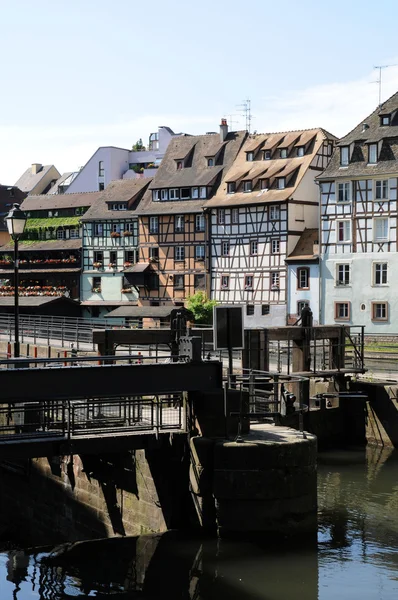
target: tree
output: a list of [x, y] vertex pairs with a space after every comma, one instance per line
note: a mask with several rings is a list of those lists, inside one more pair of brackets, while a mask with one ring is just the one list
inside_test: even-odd
[[218, 303], [214, 300], [208, 299], [206, 293], [202, 291], [198, 291], [197, 293], [189, 297], [187, 303], [187, 308], [194, 314], [195, 324], [212, 324], [213, 316], [213, 307]]
[[132, 151], [144, 151], [146, 150], [145, 145], [144, 147], [141, 137], [132, 147]]

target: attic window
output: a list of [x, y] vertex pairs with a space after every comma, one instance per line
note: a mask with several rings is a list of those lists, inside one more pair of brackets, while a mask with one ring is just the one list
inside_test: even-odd
[[246, 192], [251, 192], [252, 190], [252, 181], [244, 181], [243, 184], [243, 191]]
[[349, 162], [349, 147], [347, 146], [342, 146], [340, 149], [340, 165], [343, 166], [348, 166]]
[[264, 150], [264, 160], [271, 160], [271, 158], [272, 154], [270, 150], [266, 150], [265, 152]]
[[227, 185], [227, 193], [229, 194], [231, 194], [235, 193], [236, 189], [236, 183], [234, 182], [229, 182]]
[[209, 167], [213, 167], [214, 165], [214, 159], [212, 158], [208, 158], [207, 162], [207, 166]]
[[299, 146], [301, 147], [297, 147], [297, 157], [301, 157], [304, 156], [304, 152], [305, 150], [303, 146]]
[[254, 152], [247, 152], [246, 155], [246, 160], [250, 162], [254, 161]]
[[368, 164], [375, 164], [377, 163], [378, 155], [377, 157], [378, 153], [377, 144], [369, 144], [368, 149]]
[[265, 190], [268, 189], [269, 185], [269, 183], [268, 179], [261, 179], [260, 182], [260, 188], [261, 190]]
[[286, 178], [284, 177], [281, 177], [277, 178], [277, 185], [278, 189], [285, 189], [286, 185]]
[[177, 161], [177, 170], [181, 170], [183, 167], [183, 162], [181, 161]]
[[280, 158], [285, 159], [287, 158], [287, 148], [282, 148], [279, 150]]
[[191, 197], [191, 188], [182, 188], [180, 191], [180, 198], [183, 199], [190, 199]]
[[382, 126], [386, 126], [390, 125], [390, 115], [382, 115], [380, 118], [380, 125]]

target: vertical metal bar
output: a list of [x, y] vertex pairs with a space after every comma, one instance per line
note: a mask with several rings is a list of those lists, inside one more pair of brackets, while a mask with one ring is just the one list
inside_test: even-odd
[[14, 236], [14, 326], [15, 330], [14, 351], [14, 357], [18, 359], [20, 355], [19, 332], [19, 271], [18, 241], [18, 238]]

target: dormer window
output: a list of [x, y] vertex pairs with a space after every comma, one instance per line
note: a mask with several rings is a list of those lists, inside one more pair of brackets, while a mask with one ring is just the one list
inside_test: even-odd
[[368, 149], [368, 164], [377, 164], [378, 154], [377, 144], [369, 144]]
[[287, 158], [287, 155], [288, 153], [286, 148], [282, 148], [279, 150], [279, 154], [280, 158], [285, 159]]
[[250, 162], [254, 161], [254, 152], [247, 152], [246, 155], [246, 159], [249, 163]]
[[269, 183], [268, 179], [261, 179], [260, 182], [260, 188], [261, 190], [265, 190], [268, 189], [269, 185]]
[[267, 150], [265, 151], [264, 152], [264, 160], [271, 160], [271, 156], [272, 156], [271, 150]]
[[349, 147], [347, 146], [342, 146], [340, 149], [340, 165], [343, 166], [348, 166], [349, 162]]
[[285, 189], [286, 185], [286, 178], [284, 177], [281, 177], [277, 178], [277, 185], [278, 189]]
[[235, 193], [236, 189], [236, 183], [234, 182], [229, 182], [227, 185], [227, 193], [229, 194], [231, 194]]
[[243, 191], [246, 192], [251, 192], [252, 190], [252, 181], [244, 181], [243, 184]]
[[382, 115], [380, 118], [380, 125], [383, 126], [389, 126], [390, 124], [390, 115]]
[[169, 199], [172, 200], [178, 200], [180, 197], [180, 191], [178, 188], [174, 188], [169, 190]]
[[155, 201], [159, 201], [160, 199], [160, 190], [153, 190], [152, 193], [152, 200]]
[[167, 201], [168, 199], [168, 189], [162, 189], [161, 192], [161, 200], [163, 201]]
[[298, 147], [297, 148], [297, 157], [301, 157], [304, 156], [305, 150], [306, 149], [302, 146]]
[[183, 162], [181, 161], [177, 161], [177, 170], [181, 170], [183, 167]]
[[208, 158], [207, 161], [207, 166], [209, 167], [213, 167], [214, 165], [214, 159], [212, 158]]

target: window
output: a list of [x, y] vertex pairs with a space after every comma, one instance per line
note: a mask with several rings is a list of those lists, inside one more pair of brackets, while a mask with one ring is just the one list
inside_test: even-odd
[[269, 211], [269, 216], [270, 220], [276, 220], [280, 218], [280, 209], [278, 205], [271, 205]]
[[100, 177], [104, 177], [104, 161], [99, 161], [98, 166], [98, 176]]
[[246, 192], [251, 192], [252, 190], [252, 182], [250, 181], [244, 181], [243, 184], [243, 191]]
[[184, 215], [175, 215], [175, 232], [178, 233], [184, 232], [185, 223], [184, 222]]
[[160, 190], [153, 190], [152, 193], [152, 200], [155, 201], [159, 201], [160, 199]]
[[224, 290], [229, 289], [229, 276], [227, 275], [221, 275], [221, 289]]
[[158, 233], [159, 229], [159, 221], [157, 216], [151, 216], [149, 220], [149, 232], [152, 233]]
[[195, 215], [195, 229], [197, 232], [201, 232], [205, 231], [205, 218], [203, 214], [199, 214]]
[[279, 289], [279, 287], [280, 277], [279, 272], [272, 272], [271, 275], [271, 289]]
[[258, 241], [256, 240], [250, 242], [250, 254], [253, 255], [257, 255], [258, 253]]
[[286, 178], [284, 177], [281, 177], [277, 178], [277, 185], [278, 189], [285, 189], [286, 185]]
[[110, 251], [110, 255], [109, 262], [110, 265], [114, 265], [117, 266], [117, 252], [115, 251]]
[[388, 239], [388, 218], [375, 218], [374, 221], [374, 241], [384, 241]]
[[136, 262], [136, 258], [135, 251], [125, 251], [124, 256], [124, 263], [129, 263], [133, 264]]
[[177, 161], [177, 170], [181, 170], [183, 167], [183, 162], [181, 161]]
[[374, 285], [386, 285], [387, 283], [387, 277], [388, 267], [387, 263], [374, 263], [374, 275], [373, 279], [374, 281]]
[[253, 287], [254, 279], [253, 275], [246, 275], [244, 281], [244, 289], [247, 290], [253, 290]]
[[147, 288], [150, 290], [158, 290], [159, 288], [159, 277], [158, 273], [152, 272], [147, 275]]
[[174, 277], [174, 289], [184, 289], [184, 275], [182, 274], [175, 274]]
[[182, 188], [180, 191], [180, 198], [183, 199], [190, 199], [191, 197], [191, 188]]
[[297, 155], [297, 157], [301, 157], [304, 156], [305, 152], [305, 149], [302, 145], [301, 147], [297, 147], [296, 153]]
[[221, 255], [223, 256], [227, 256], [229, 255], [230, 245], [229, 241], [222, 241], [221, 246]]
[[380, 119], [380, 123], [382, 126], [386, 126], [390, 125], [390, 115], [382, 115]]
[[239, 209], [237, 208], [233, 208], [231, 211], [231, 216], [232, 224], [238, 224], [239, 222]]
[[124, 226], [125, 231], [128, 231], [130, 233], [134, 233], [135, 225], [136, 227], [136, 222], [128, 222], [130, 223], [125, 223]]
[[205, 288], [205, 276], [204, 274], [200, 274], [198, 275], [194, 275], [194, 289], [197, 290], [204, 290]]
[[371, 164], [376, 164], [377, 162], [378, 157], [377, 144], [369, 144], [368, 147], [368, 163]]
[[339, 286], [346, 286], [350, 284], [350, 265], [348, 264], [339, 264], [337, 266], [336, 281], [336, 285]]
[[388, 303], [386, 302], [372, 302], [372, 320], [375, 321], [384, 321], [388, 320]]
[[120, 235], [121, 229], [121, 224], [119, 223], [112, 223], [111, 226], [111, 232], [114, 233], [119, 233]]
[[206, 198], [207, 196], [207, 191], [206, 187], [200, 187], [200, 198]]
[[56, 235], [57, 239], [65, 239], [65, 230], [62, 229], [58, 229], [56, 233]]
[[225, 209], [218, 209], [217, 214], [217, 220], [219, 225], [224, 225], [225, 223]]
[[343, 220], [339, 221], [336, 221], [337, 233], [337, 242], [350, 242], [351, 238], [351, 221], [347, 220], [341, 221]]
[[375, 199], [377, 200], [384, 199], [388, 199], [389, 194], [388, 193], [388, 181], [387, 179], [385, 180], [377, 180], [375, 184]]
[[195, 260], [199, 261], [203, 261], [205, 257], [205, 246], [203, 245], [199, 245], [195, 246]]
[[338, 202], [349, 202], [351, 199], [351, 183], [349, 182], [338, 183]]
[[297, 289], [308, 289], [309, 287], [309, 269], [305, 267], [306, 268], [301, 268], [297, 269]]
[[198, 198], [199, 198], [199, 188], [197, 187], [193, 187], [191, 192], [192, 196], [193, 199]]
[[246, 305], [246, 315], [249, 316], [253, 316], [254, 314], [254, 305], [250, 304]]
[[105, 187], [103, 182], [100, 182], [99, 185], [98, 189], [99, 191], [103, 191]]
[[250, 162], [254, 160], [254, 152], [247, 152], [246, 155], [246, 160]]
[[286, 148], [281, 148], [279, 151], [280, 158], [284, 159], [288, 157], [287, 156], [288, 153]]
[[309, 301], [307, 300], [302, 300], [297, 302], [297, 315], [300, 316], [304, 307], [309, 307]]
[[335, 302], [335, 320], [349, 320], [350, 316], [350, 303], [348, 302]]
[[92, 292], [95, 293], [101, 293], [101, 277], [93, 277], [92, 288]]
[[213, 167], [214, 165], [214, 160], [213, 158], [209, 158], [207, 161], [207, 166], [209, 167]]
[[170, 189], [169, 192], [169, 199], [172, 200], [178, 200], [180, 196], [179, 189]]
[[166, 189], [162, 189], [161, 192], [161, 200], [163, 201], [167, 201], [168, 199], [168, 190]]
[[276, 254], [274, 253], [279, 253], [280, 249], [280, 241], [278, 240], [272, 240], [271, 243], [271, 253]]
[[80, 236], [79, 228], [71, 228], [69, 231], [69, 235], [70, 239], [78, 239]]
[[94, 235], [96, 236], [103, 235], [104, 231], [104, 227], [102, 223], [94, 223]]
[[93, 265], [97, 267], [95, 268], [101, 267], [103, 264], [103, 252], [101, 251], [94, 251], [93, 258]]
[[268, 189], [269, 185], [269, 180], [267, 179], [261, 179], [260, 182], [260, 188], [261, 190]]
[[263, 304], [261, 310], [263, 316], [271, 314], [270, 313], [270, 305], [268, 304]]
[[235, 193], [236, 189], [236, 182], [229, 182], [227, 185], [227, 192], [228, 194], [232, 194]]
[[340, 165], [343, 166], [348, 166], [349, 162], [349, 148], [348, 146], [344, 146], [340, 148]]
[[272, 154], [270, 150], [266, 150], [265, 152], [264, 150], [264, 160], [271, 160], [271, 158]]
[[181, 261], [185, 260], [185, 247], [183, 246], [177, 246], [175, 247], [175, 251], [174, 260], [177, 261]]
[[159, 259], [159, 247], [155, 246], [149, 248], [149, 257], [153, 262], [157, 262]]

